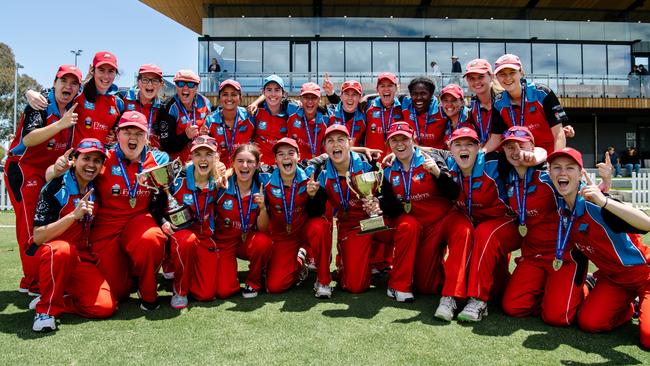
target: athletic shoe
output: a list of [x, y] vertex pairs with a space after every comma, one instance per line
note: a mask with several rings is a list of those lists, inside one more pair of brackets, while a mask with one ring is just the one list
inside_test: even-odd
[[171, 300], [170, 304], [172, 308], [180, 310], [188, 307], [188, 298], [187, 296], [183, 296], [176, 294], [174, 294], [171, 299]]
[[434, 317], [445, 321], [450, 321], [453, 319], [454, 313], [457, 307], [456, 302], [454, 298], [450, 296], [443, 296], [440, 300], [439, 306], [437, 308], [435, 312]]
[[332, 294], [332, 288], [328, 285], [326, 285], [320, 284], [317, 280], [314, 285], [315, 297], [321, 299], [327, 299], [331, 298]]
[[634, 311], [633, 315], [633, 318], [638, 319], [640, 314], [640, 299], [638, 296], [634, 299], [633, 304]]
[[175, 272], [163, 272], [163, 275], [164, 279], [169, 280], [173, 280], [175, 277]]
[[387, 296], [399, 302], [406, 303], [410, 303], [414, 302], [414, 297], [413, 293], [409, 292], [404, 292], [395, 290], [395, 289], [389, 287], [388, 289], [387, 287]]
[[462, 322], [477, 322], [481, 321], [483, 317], [488, 315], [488, 307], [486, 302], [474, 298], [470, 298], [461, 313], [459, 313], [457, 319]]
[[20, 287], [18, 289], [19, 294], [20, 293], [26, 294], [30, 291], [29, 290], [28, 288]]
[[52, 331], [56, 330], [56, 324], [55, 317], [49, 315], [44, 313], [37, 313], [35, 316], [33, 325], [32, 329], [36, 332]]
[[597, 281], [593, 274], [594, 273], [588, 273], [586, 276], [585, 283], [590, 293], [592, 291], [595, 286]]
[[39, 297], [40, 295], [40, 293], [29, 291], [27, 292], [28, 296], [35, 297]]
[[35, 310], [38, 303], [40, 302], [41, 298], [39, 295], [38, 297], [34, 298], [29, 304], [29, 309], [31, 310]]
[[158, 309], [160, 305], [159, 304], [158, 300], [157, 300], [153, 302], [148, 302], [141, 299], [139, 300], [140, 304], [140, 308], [145, 311], [149, 311]]
[[313, 258], [308, 258], [308, 270], [312, 272], [316, 272], [317, 270], [317, 268], [316, 263], [314, 258], [312, 257]]
[[248, 285], [246, 285], [242, 290], [242, 296], [245, 298], [252, 298], [257, 297], [259, 291], [254, 289]]
[[304, 248], [300, 248], [298, 252], [297, 256], [301, 264], [301, 267], [299, 273], [298, 279], [298, 283], [302, 283], [303, 281], [307, 279], [309, 272], [308, 262], [306, 257], [307, 253], [305, 249]]

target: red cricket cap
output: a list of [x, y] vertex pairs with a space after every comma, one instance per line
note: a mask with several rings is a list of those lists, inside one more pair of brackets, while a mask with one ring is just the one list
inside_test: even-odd
[[106, 51], [100, 51], [95, 54], [93, 60], [93, 66], [94, 68], [98, 67], [102, 65], [109, 65], [115, 68], [116, 69], [118, 69], [117, 62], [117, 60], [114, 54], [110, 52]]
[[83, 153], [98, 152], [102, 154], [106, 159], [107, 155], [106, 150], [104, 144], [95, 138], [85, 138], [80, 141], [75, 150], [76, 153]]
[[550, 163], [557, 157], [564, 156], [568, 157], [572, 159], [579, 165], [582, 170], [583, 166], [583, 162], [581, 153], [577, 150], [569, 147], [566, 147], [559, 150], [557, 150], [550, 154], [547, 158], [547, 162]]
[[388, 130], [387, 135], [387, 142], [393, 137], [397, 135], [403, 135], [407, 137], [412, 138], [414, 132], [410, 125], [406, 122], [402, 121], [397, 121], [392, 123]]
[[195, 151], [196, 149], [204, 147], [209, 149], [214, 152], [218, 151], [217, 150], [217, 143], [216, 139], [210, 136], [206, 135], [200, 135], [195, 137], [192, 141], [192, 143], [190, 151], [191, 152]]
[[344, 134], [349, 138], [350, 136], [349, 132], [346, 127], [345, 125], [339, 124], [333, 124], [328, 127], [325, 131], [323, 138], [323, 140], [331, 133], [336, 132], [340, 132]]
[[341, 87], [341, 91], [343, 92], [349, 89], [355, 90], [357, 92], [361, 95], [362, 93], [362, 87], [360, 83], [358, 81], [354, 80], [348, 80], [343, 83]]
[[475, 130], [467, 127], [465, 127], [454, 130], [448, 142], [450, 143], [458, 139], [463, 138], [470, 138], [476, 141], [476, 142], [480, 142], [480, 141], [477, 134]]
[[496, 60], [494, 72], [495, 74], [502, 70], [502, 69], [509, 68], [517, 70], [521, 70], [522, 66], [521, 61], [519, 57], [513, 54], [504, 54]]
[[194, 82], [198, 84], [201, 81], [199, 76], [193, 71], [188, 69], [182, 69], [177, 71], [173, 79], [173, 82], [179, 81], [183, 81]]
[[241, 87], [240, 83], [232, 79], [227, 79], [220, 83], [219, 87], [219, 91], [220, 91], [225, 87], [227, 86], [231, 86], [237, 90], [237, 91], [241, 91]]
[[441, 99], [443, 95], [447, 94], [451, 95], [456, 98], [460, 99], [464, 99], [464, 94], [463, 90], [459, 85], [453, 84], [448, 84], [441, 90], [440, 95]]
[[148, 123], [146, 117], [141, 113], [137, 111], [129, 111], [124, 113], [123, 114], [118, 123], [118, 128], [134, 127], [138, 127], [148, 133]]
[[396, 75], [392, 73], [388, 72], [383, 72], [379, 74], [377, 78], [377, 85], [384, 79], [386, 79], [396, 85], [398, 84], [398, 79]]
[[321, 94], [321, 90], [319, 85], [315, 83], [311, 82], [310, 82], [303, 84], [300, 91], [300, 96], [306, 95], [307, 94], [311, 94], [316, 96], [320, 98]]
[[502, 138], [501, 145], [508, 141], [529, 142], [535, 142], [534, 137], [530, 130], [526, 127], [522, 126], [514, 126], [509, 128], [506, 132], [503, 133]]
[[463, 75], [464, 77], [468, 74], [472, 73], [483, 74], [488, 73], [492, 73], [492, 69], [490, 64], [487, 60], [483, 59], [474, 59], [467, 64], [465, 72]]
[[155, 74], [160, 77], [162, 78], [163, 74], [162, 69], [158, 66], [154, 64], [144, 64], [140, 66], [138, 73], [140, 75], [148, 73]]
[[288, 145], [296, 149], [296, 152], [299, 152], [299, 147], [296, 141], [292, 138], [287, 137], [283, 137], [274, 144], [272, 148], [273, 153], [276, 154], [279, 147], [283, 145]]
[[60, 78], [65, 75], [70, 74], [75, 76], [80, 84], [81, 84], [83, 79], [81, 70], [77, 67], [72, 65], [61, 65], [58, 69], [56, 76], [57, 79]]

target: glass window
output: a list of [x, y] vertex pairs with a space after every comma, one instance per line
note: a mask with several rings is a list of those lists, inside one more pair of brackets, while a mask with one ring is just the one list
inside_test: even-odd
[[292, 71], [299, 73], [305, 73], [309, 71], [309, 54], [310, 42], [297, 42], [292, 44], [292, 58]]
[[371, 60], [371, 42], [357, 41], [349, 41], [345, 43], [345, 69], [346, 73], [354, 72], [363, 73], [370, 73], [372, 69]]
[[579, 25], [581, 40], [601, 40], [605, 39], [604, 22], [580, 22]]
[[398, 73], [398, 42], [373, 42], [372, 54], [373, 58], [372, 65], [372, 71], [375, 73], [386, 72], [391, 72]]
[[631, 51], [630, 46], [624, 45], [607, 45], [608, 55], [608, 75], [627, 75], [631, 68]]
[[557, 44], [558, 60], [558, 74], [582, 74], [582, 59], [581, 44]]
[[551, 74], [553, 75], [557, 73], [556, 56], [556, 44], [545, 44], [537, 43], [532, 45], [533, 57], [532, 73], [537, 74]]
[[400, 73], [422, 73], [426, 71], [425, 44], [422, 42], [400, 42]]
[[[506, 43], [506, 52], [512, 54], [517, 55], [520, 59], [522, 63], [523, 68], [525, 72], [531, 72], [531, 44], [527, 43]], [[495, 59], [492, 64], [494, 64]]]
[[344, 42], [340, 41], [327, 42], [318, 42], [318, 50], [317, 54], [318, 60], [318, 73], [329, 72], [337, 72], [341, 73], [344, 72]]
[[583, 69], [583, 73], [589, 75], [607, 75], [607, 70], [606, 45], [583, 45], [583, 54], [584, 58]]
[[474, 59], [478, 58], [478, 43], [460, 42], [453, 42], [453, 54], [459, 58], [460, 65], [466, 65], [470, 61]]
[[481, 38], [500, 39], [504, 38], [504, 24], [502, 20], [492, 19], [486, 19], [482, 20], [476, 20], [478, 27], [478, 34]]
[[284, 73], [289, 72], [289, 42], [285, 41], [265, 41], [263, 44], [264, 49], [263, 66], [263, 73]]
[[[489, 42], [489, 43], [485, 42], [480, 44], [480, 58], [485, 59], [493, 65], [497, 58], [505, 54], [505, 46], [503, 42], [495, 43]], [[467, 60], [466, 64], [472, 60]]]
[[451, 62], [450, 58], [452, 55], [452, 46], [450, 42], [427, 42], [427, 66], [431, 72], [429, 64], [433, 61], [437, 62], [438, 67], [439, 66], [442, 73], [451, 73]]
[[258, 41], [238, 41], [236, 49], [236, 73], [258, 73], [262, 72], [262, 42]]
[[198, 64], [199, 69], [199, 73], [203, 73], [207, 71], [207, 66], [211, 60], [208, 55], [208, 41], [199, 41], [199, 66]]
[[555, 24], [555, 27], [557, 38], [554, 39], [567, 40], [580, 40], [580, 22], [574, 21], [559, 21], [555, 22], [551, 22]]
[[218, 62], [221, 67], [221, 72], [235, 72], [235, 41], [211, 41], [209, 49], [208, 51], [209, 57], [208, 63], [212, 58], [216, 58]]

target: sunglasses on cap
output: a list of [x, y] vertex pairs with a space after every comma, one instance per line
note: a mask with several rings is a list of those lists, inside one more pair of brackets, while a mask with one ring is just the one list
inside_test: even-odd
[[511, 137], [525, 138], [529, 139], [532, 137], [527, 131], [521, 130], [507, 130], [507, 131], [503, 133], [502, 137], [505, 139]]
[[217, 141], [213, 137], [200, 135], [194, 138], [193, 143], [193, 144], [197, 145], [201, 144], [205, 144], [217, 147]]
[[195, 88], [198, 84], [199, 83], [188, 81], [176, 81], [175, 84], [177, 87], [182, 88], [186, 86], [191, 89]]
[[83, 149], [94, 148], [100, 149], [103, 150], [105, 149], [104, 145], [101, 142], [97, 141], [83, 141], [77, 146], [77, 150]]

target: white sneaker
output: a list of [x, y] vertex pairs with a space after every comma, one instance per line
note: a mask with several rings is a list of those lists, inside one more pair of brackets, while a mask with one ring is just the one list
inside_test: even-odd
[[163, 275], [164, 279], [169, 280], [173, 280], [175, 277], [175, 272], [163, 272]]
[[441, 297], [439, 305], [436, 310], [434, 316], [435, 317], [441, 320], [447, 321], [451, 321], [453, 319], [454, 313], [457, 307], [456, 302], [454, 298], [450, 296]]
[[52, 331], [56, 330], [56, 324], [55, 317], [49, 315], [44, 313], [37, 313], [34, 319], [33, 328], [32, 326], [33, 331], [38, 332], [48, 331]]
[[31, 310], [35, 310], [36, 307], [39, 302], [40, 302], [41, 298], [39, 295], [38, 297], [34, 298], [29, 304], [29, 309]]
[[309, 258], [308, 261], [308, 270], [312, 272], [316, 272], [317, 270], [317, 268], [316, 263], [314, 258]]
[[245, 298], [252, 298], [257, 297], [258, 293], [259, 292], [248, 285], [246, 285], [242, 290], [242, 296]]
[[394, 289], [389, 287], [388, 289], [387, 287], [387, 296], [399, 302], [407, 303], [411, 303], [414, 302], [414, 297], [413, 293], [409, 292], [406, 292], [398, 291]]
[[309, 272], [309, 264], [307, 258], [306, 259], [307, 254], [306, 250], [304, 248], [300, 248], [298, 252], [297, 256], [300, 260], [302, 264], [299, 274], [298, 278], [298, 282], [301, 283], [305, 280], [307, 279]]
[[29, 290], [28, 288], [20, 287], [18, 289], [19, 294], [20, 293], [26, 294], [30, 291]]
[[326, 285], [320, 284], [317, 280], [314, 285], [315, 297], [321, 299], [327, 299], [331, 298], [332, 294], [332, 288], [328, 285]]
[[488, 307], [487, 302], [474, 298], [470, 298], [468, 302], [462, 311], [457, 317], [458, 321], [471, 322], [477, 322], [481, 321], [483, 317], [488, 315]]
[[180, 310], [188, 307], [188, 297], [175, 294], [174, 294], [171, 299], [170, 304], [172, 308]]

